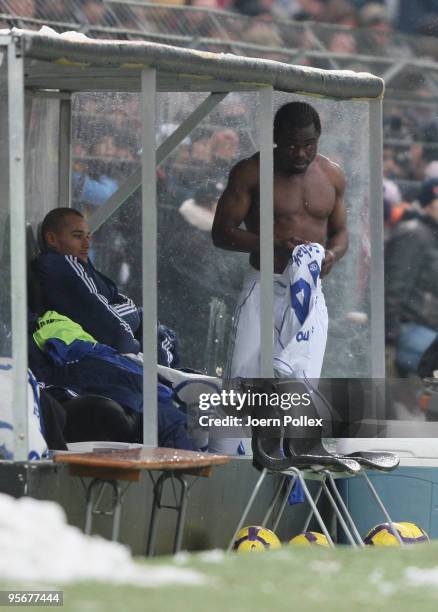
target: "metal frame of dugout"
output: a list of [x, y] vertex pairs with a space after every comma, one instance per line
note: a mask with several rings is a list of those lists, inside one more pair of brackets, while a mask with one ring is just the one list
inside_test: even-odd
[[[370, 127], [369, 161], [370, 167], [369, 189], [371, 238], [371, 349], [373, 353], [373, 377], [384, 377], [383, 319], [376, 314], [383, 312], [383, 222], [381, 213], [382, 191], [382, 103], [384, 88], [383, 80], [368, 73], [357, 74], [349, 71], [329, 71], [289, 65], [273, 61], [190, 50], [152, 43], [92, 40], [43, 35], [35, 32], [15, 29], [0, 33], [0, 50], [8, 59], [8, 99], [11, 261], [12, 356], [14, 361], [13, 390], [15, 460], [26, 461], [28, 452], [26, 399], [27, 361], [26, 233], [25, 168], [26, 95], [61, 99], [59, 151], [60, 155], [59, 194], [69, 194], [71, 94], [83, 91], [141, 91], [142, 145], [141, 169], [120, 186], [91, 220], [91, 229], [96, 230], [138, 187], [142, 186], [143, 267], [144, 351], [144, 445], [151, 448], [157, 445], [156, 349], [155, 336], [156, 319], [156, 167], [229, 92], [258, 92], [260, 105], [261, 215], [261, 313], [262, 376], [272, 377], [273, 332], [272, 328], [273, 296], [273, 164], [272, 151], [273, 91], [277, 91], [336, 99], [368, 100]], [[164, 91], [206, 92], [208, 96], [157, 150], [149, 144], [155, 141], [155, 93]]]

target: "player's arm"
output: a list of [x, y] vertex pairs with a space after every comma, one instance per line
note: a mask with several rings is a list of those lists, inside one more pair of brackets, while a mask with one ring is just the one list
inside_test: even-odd
[[216, 211], [212, 229], [212, 237], [214, 245], [220, 248], [249, 253], [259, 251], [260, 247], [259, 235], [239, 227], [250, 212], [252, 190], [257, 187], [258, 170], [253, 160], [243, 160], [235, 165], [230, 172], [227, 186], [219, 200]]
[[141, 311], [130, 298], [118, 292], [116, 296], [115, 302], [111, 304], [114, 311], [122, 317], [125, 322], [127, 322], [133, 332], [136, 333], [140, 325], [141, 321]]
[[346, 186], [345, 176], [339, 166], [331, 163], [330, 174], [335, 189], [335, 203], [332, 211], [328, 219], [326, 253], [321, 272], [322, 278], [328, 274], [335, 263], [344, 255], [348, 248], [347, 216], [344, 201], [345, 186]]
[[51, 254], [40, 257], [35, 264], [37, 273], [41, 282], [49, 308], [63, 314], [79, 324], [99, 342], [113, 347], [122, 353], [139, 353], [139, 342], [134, 338], [131, 328], [109, 303], [107, 299], [98, 292], [93, 280], [76, 257], [68, 255]]

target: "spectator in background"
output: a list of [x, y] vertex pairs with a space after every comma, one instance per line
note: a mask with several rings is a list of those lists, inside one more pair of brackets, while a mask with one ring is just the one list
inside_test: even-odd
[[438, 48], [437, 44], [438, 30], [438, 13], [432, 13], [424, 16], [418, 23], [416, 30], [417, 36], [411, 42], [414, 46], [416, 56], [434, 62], [438, 61]]
[[413, 33], [415, 32], [426, 15], [438, 14], [438, 0], [398, 0], [398, 13], [397, 26], [402, 32], [409, 33]]
[[114, 135], [108, 134], [101, 137], [99, 141], [94, 144], [92, 148], [92, 155], [96, 157], [116, 158], [118, 153], [117, 147], [114, 141]]
[[401, 114], [394, 112], [388, 117], [384, 118], [384, 138], [390, 139], [403, 140], [407, 142], [412, 142], [413, 135], [408, 128]]
[[383, 173], [385, 178], [392, 179], [396, 179], [403, 178], [404, 174], [404, 168], [397, 161], [395, 157], [395, 152], [393, 148], [389, 146], [384, 146], [383, 151]]
[[114, 26], [115, 24], [114, 19], [102, 0], [78, 0], [79, 7], [78, 16], [82, 24], [83, 23], [92, 26]]
[[351, 0], [328, 0], [325, 15], [325, 20], [330, 23], [342, 26], [353, 28], [358, 27], [359, 23], [359, 16], [357, 12], [350, 1]]
[[392, 26], [387, 9], [383, 4], [376, 2], [369, 2], [364, 5], [359, 12], [360, 26], [363, 27], [367, 27], [385, 31], [392, 30]]
[[76, 144], [74, 150], [72, 180], [73, 200], [82, 203], [86, 208], [89, 211], [104, 203], [118, 188], [118, 182], [112, 177], [105, 173], [96, 175], [92, 170], [93, 160], [87, 159], [87, 151], [82, 145]]
[[130, 6], [126, 5], [111, 5], [111, 9], [114, 16], [117, 22], [117, 26], [119, 26], [128, 29], [133, 29], [141, 31], [142, 27], [141, 21], [139, 21], [135, 14]]
[[216, 251], [212, 247], [210, 234], [217, 202], [224, 186], [209, 179], [199, 185], [192, 197], [182, 202], [178, 208], [162, 207], [157, 212], [162, 215], [158, 224], [159, 316], [170, 326], [177, 325], [179, 343], [181, 350], [182, 366], [203, 370], [206, 364], [205, 353], [209, 327], [211, 298], [219, 298], [227, 304], [230, 313], [241, 281], [241, 269], [236, 264], [235, 253], [227, 253], [224, 259], [218, 258]]
[[[157, 172], [158, 186], [157, 184], [158, 201], [173, 206], [179, 206], [180, 203], [192, 194], [193, 186], [196, 182], [191, 163], [191, 138], [186, 137], [168, 159], [165, 163], [160, 165]], [[163, 142], [166, 138], [172, 134], [179, 124], [176, 123], [165, 123], [160, 126], [159, 135], [159, 143]], [[177, 118], [176, 121], [182, 121], [183, 117]], [[204, 172], [208, 171], [208, 167], [204, 167]]]
[[[433, 178], [438, 178], [438, 160], [434, 159], [433, 160], [429, 162], [425, 168], [424, 172], [424, 176], [426, 179]], [[436, 151], [435, 154], [436, 156]]]
[[189, 225], [202, 231], [210, 233], [213, 223], [217, 202], [224, 187], [222, 184], [215, 185], [208, 182], [206, 186], [200, 187], [196, 192], [194, 197], [184, 201], [179, 208], [179, 213]]
[[399, 222], [411, 208], [410, 204], [402, 201], [401, 191], [395, 182], [388, 179], [384, 179], [383, 184], [384, 206], [384, 217], [385, 237], [385, 241], [387, 240], [390, 228]]
[[230, 127], [213, 133], [211, 137], [211, 179], [214, 181], [223, 180], [229, 168], [237, 159], [239, 152], [239, 146], [240, 142], [238, 132]]
[[[192, 198], [196, 189], [205, 182], [205, 177], [211, 177], [212, 167], [211, 133], [200, 128], [192, 137], [188, 160], [175, 174], [171, 166], [169, 167], [168, 188], [173, 186], [173, 196], [170, 202], [179, 207], [182, 201]], [[169, 199], [164, 199], [163, 202], [169, 203]]]
[[197, 137], [192, 138], [191, 155], [191, 162], [196, 166], [200, 166], [206, 169], [210, 166], [211, 159], [212, 155], [211, 148], [211, 135], [206, 133], [201, 133]]
[[416, 29], [416, 33], [425, 36], [429, 36], [436, 37], [438, 33], [438, 12], [436, 13], [429, 13], [423, 16], [421, 20], [419, 20]]
[[327, 0], [296, 0], [297, 8], [292, 16], [295, 20], [302, 21], [324, 21], [326, 8]]
[[419, 198], [420, 211], [414, 212], [410, 211], [393, 230], [386, 247], [385, 260], [386, 312], [386, 335], [387, 343], [395, 348], [395, 363], [402, 374], [415, 373], [423, 354], [437, 336], [438, 330], [438, 179], [430, 179], [422, 183]]
[[103, 4], [102, 0], [83, 0], [81, 4], [82, 12], [87, 22], [92, 25], [103, 25], [103, 20], [106, 10], [105, 6]]
[[383, 182], [383, 186], [384, 198], [391, 206], [395, 206], [399, 204], [402, 200], [401, 192], [399, 188], [395, 182], [388, 179], [384, 178]]
[[360, 17], [360, 26], [365, 29], [362, 33], [362, 39], [361, 44], [363, 48], [363, 52], [378, 55], [391, 55], [394, 49], [391, 45], [391, 41], [392, 25], [386, 8], [383, 5], [373, 2], [364, 6], [359, 13]]
[[355, 39], [353, 35], [346, 31], [337, 31], [339, 32], [334, 32], [332, 36], [328, 45], [328, 49], [331, 53], [351, 55], [357, 53], [356, 43]]
[[[155, 33], [160, 31], [159, 25], [155, 16], [155, 13], [147, 7], [133, 5], [125, 8], [129, 8], [133, 18], [135, 21], [135, 26], [130, 26], [148, 33]], [[175, 4], [177, 4], [177, 0], [175, 0]]]
[[[184, 5], [198, 8], [202, 8], [206, 9], [215, 10], [219, 8], [218, 2], [215, 0], [185, 0]], [[173, 1], [168, 3], [173, 5]]]
[[274, 8], [275, 0], [234, 0], [234, 4], [233, 6], [236, 11], [242, 14], [246, 15], [250, 17], [271, 17]]
[[[258, 20], [254, 19], [249, 22], [244, 30], [241, 34], [241, 40], [251, 43], [268, 47], [282, 47], [283, 43], [282, 38], [277, 28], [276, 24], [270, 21]], [[271, 54], [264, 54], [267, 59], [277, 59]], [[257, 55], [257, 51], [253, 54]]]
[[0, 4], [2, 12], [23, 18], [34, 18], [36, 15], [36, 0], [2, 0], [4, 1]]
[[423, 144], [419, 143], [414, 143], [410, 146], [406, 162], [409, 171], [407, 175], [407, 179], [419, 181], [423, 180], [424, 176], [425, 169], [427, 165], [427, 161], [424, 155], [424, 148]]
[[[222, 34], [209, 14], [207, 10], [199, 11], [190, 11], [190, 13], [181, 15], [178, 19], [175, 30], [181, 33], [191, 32], [197, 36], [214, 38], [217, 37], [221, 38]], [[216, 0], [187, 0], [186, 5], [194, 8], [215, 10], [219, 8], [217, 4]]]
[[437, 169], [438, 161], [438, 122], [435, 117], [432, 121], [429, 120], [424, 122], [417, 131], [417, 139], [423, 142], [422, 143], [423, 155], [425, 162], [424, 174], [425, 178], [432, 178], [438, 176]]
[[[75, 145], [72, 179], [73, 202], [84, 212], [91, 215], [96, 209], [107, 201], [132, 172], [135, 161], [133, 150], [134, 145], [131, 134], [122, 132], [111, 135], [105, 134], [88, 151], [79, 145]], [[111, 270], [111, 274], [122, 287], [126, 287], [131, 275], [131, 256], [132, 250], [125, 230], [126, 224], [120, 222], [120, 217], [117, 213], [112, 219], [112, 248], [108, 251], [105, 232], [98, 232], [93, 241], [93, 247], [89, 250], [94, 262], [108, 270]]]
[[107, 134], [101, 137], [93, 146], [91, 150], [91, 155], [95, 157], [102, 158], [112, 159], [116, 161], [125, 161], [134, 162], [136, 158], [132, 149], [135, 144], [129, 132], [122, 133], [118, 134]]
[[75, 7], [71, 0], [43, 0], [38, 9], [38, 13], [40, 17], [49, 21], [73, 23], [77, 21], [77, 16], [75, 13]]
[[244, 121], [248, 111], [244, 101], [239, 93], [235, 92], [230, 92], [221, 104], [221, 115], [224, 119], [224, 123], [229, 127], [240, 129]]

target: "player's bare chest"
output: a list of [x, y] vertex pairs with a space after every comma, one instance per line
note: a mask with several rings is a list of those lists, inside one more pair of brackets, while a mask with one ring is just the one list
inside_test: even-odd
[[[275, 215], [278, 217], [291, 215], [305, 211], [312, 216], [325, 218], [329, 216], [332, 211], [335, 204], [336, 194], [334, 187], [323, 173], [309, 173], [309, 176], [298, 176], [286, 177], [276, 174], [274, 176], [274, 207]], [[259, 197], [256, 193], [257, 204], [259, 201]]]
[[275, 175], [274, 184], [274, 207], [276, 216], [291, 214], [305, 210], [313, 216], [321, 217], [325, 217], [329, 216], [334, 207], [336, 195], [334, 187], [323, 173], [311, 173], [307, 176], [284, 177], [279, 175]]

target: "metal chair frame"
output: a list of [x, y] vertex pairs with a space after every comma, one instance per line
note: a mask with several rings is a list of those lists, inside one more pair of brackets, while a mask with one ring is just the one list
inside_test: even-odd
[[[324, 493], [342, 528], [349, 543], [355, 548], [363, 548], [364, 544], [356, 525], [336, 486], [335, 480], [339, 478], [351, 478], [357, 476], [343, 472], [336, 472], [325, 469], [319, 469], [316, 465], [315, 468], [303, 469], [292, 467], [280, 472], [269, 471], [267, 467], [263, 469], [241, 516], [227, 550], [232, 550], [237, 534], [243, 526], [249, 512], [254, 504], [263, 482], [268, 474], [281, 474], [280, 481], [275, 491], [271, 502], [260, 525], [266, 527], [272, 515], [272, 529], [276, 530], [284, 512], [289, 495], [296, 481], [300, 481], [306, 500], [311, 508], [304, 523], [302, 531], [306, 531], [314, 515], [321, 530], [326, 537], [331, 548], [336, 547], [333, 539], [317, 507], [321, 494]], [[367, 475], [366, 470], [362, 467], [358, 475], [362, 476], [365, 480], [372, 496], [381, 510], [388, 524], [391, 531], [402, 546], [403, 544], [400, 535], [396, 529], [390, 516], [375, 488]], [[314, 498], [309, 490], [305, 480], [316, 480], [320, 483]], [[278, 511], [274, 514], [275, 507], [279, 503]], [[288, 477], [290, 477], [290, 482], [285, 486]]]

